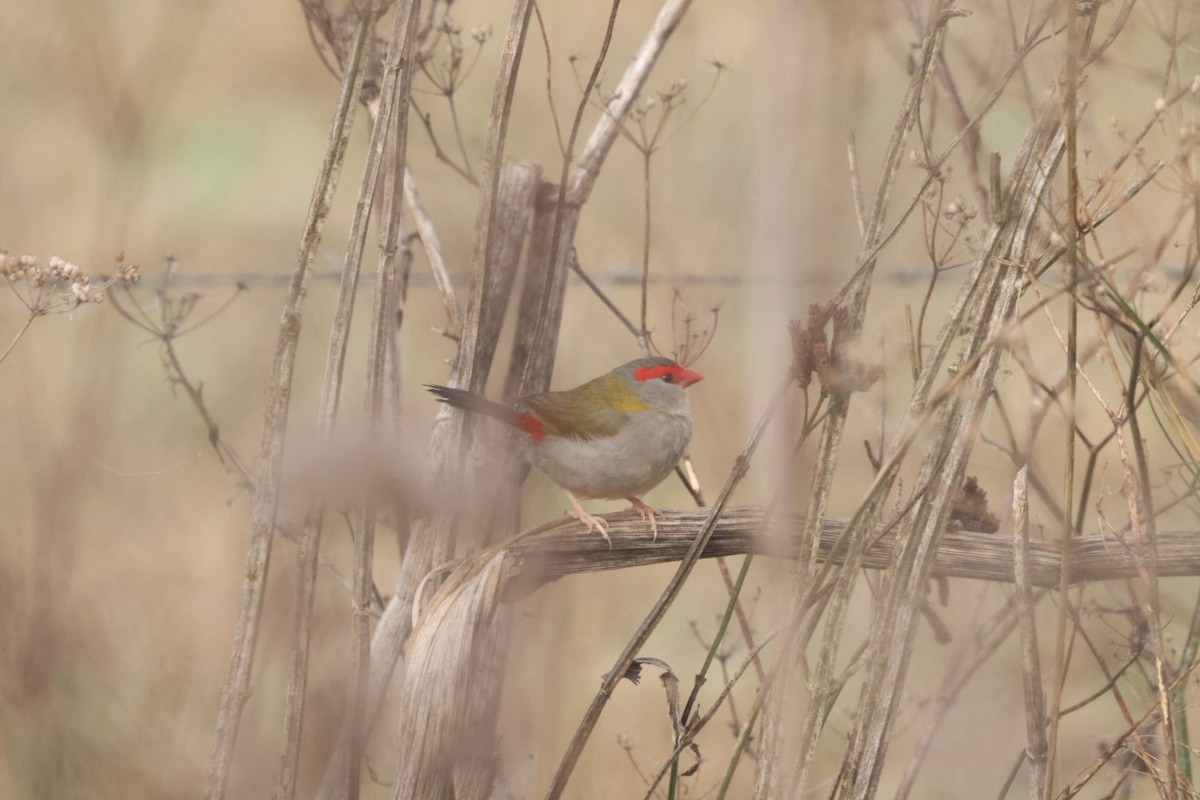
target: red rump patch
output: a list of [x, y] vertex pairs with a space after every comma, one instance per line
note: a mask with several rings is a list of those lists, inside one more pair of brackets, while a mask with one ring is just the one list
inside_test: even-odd
[[544, 431], [541, 422], [532, 414], [528, 412], [524, 412], [517, 415], [518, 427], [529, 435], [534, 443], [540, 442], [544, 436]]
[[634, 379], [640, 382], [661, 378], [666, 375], [671, 375], [671, 383], [676, 383], [686, 387], [703, 379], [702, 375], [677, 364], [660, 364], [635, 367], [632, 372]]

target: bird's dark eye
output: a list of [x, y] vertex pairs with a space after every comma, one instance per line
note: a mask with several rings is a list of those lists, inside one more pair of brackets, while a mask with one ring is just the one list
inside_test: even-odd
[[670, 373], [664, 373], [661, 377], [664, 382], [670, 383], [674, 383], [674, 376]]

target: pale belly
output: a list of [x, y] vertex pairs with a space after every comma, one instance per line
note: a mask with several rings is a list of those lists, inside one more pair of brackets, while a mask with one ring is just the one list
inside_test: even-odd
[[656, 411], [632, 412], [628, 424], [615, 436], [585, 440], [547, 436], [533, 449], [533, 464], [560, 485], [578, 497], [612, 499], [640, 496], [666, 478], [685, 452], [691, 437], [691, 421], [687, 418]]

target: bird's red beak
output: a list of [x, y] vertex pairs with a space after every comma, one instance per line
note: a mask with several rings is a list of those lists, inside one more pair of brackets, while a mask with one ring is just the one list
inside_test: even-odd
[[677, 382], [685, 388], [704, 379], [702, 375], [689, 369], [683, 368], [679, 373]]

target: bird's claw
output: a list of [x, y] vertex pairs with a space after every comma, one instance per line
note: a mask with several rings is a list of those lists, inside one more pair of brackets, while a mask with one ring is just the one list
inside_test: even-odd
[[657, 535], [657, 524], [655, 514], [652, 508], [639, 499], [634, 497], [627, 498], [642, 519], [649, 522], [652, 532], [652, 541], [656, 541]]
[[610, 549], [612, 549], [612, 542], [608, 532], [608, 523], [600, 517], [593, 515], [581, 510], [569, 512], [569, 516], [579, 521], [590, 531], [596, 531], [601, 535], [608, 544]]

